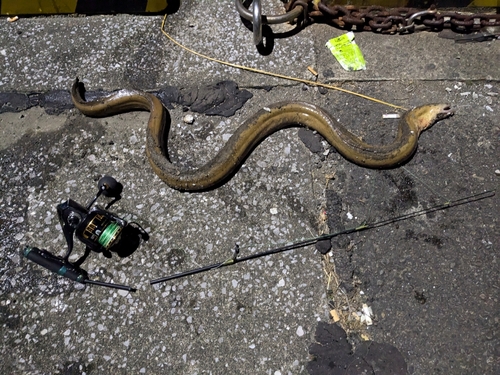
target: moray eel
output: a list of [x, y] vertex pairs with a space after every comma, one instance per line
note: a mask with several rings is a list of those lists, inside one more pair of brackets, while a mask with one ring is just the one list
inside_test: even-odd
[[215, 157], [204, 165], [194, 170], [183, 170], [169, 161], [167, 145], [168, 129], [167, 119], [169, 114], [157, 97], [149, 93], [133, 90], [121, 90], [102, 98], [88, 102], [83, 99], [84, 87], [77, 77], [72, 87], [71, 96], [75, 107], [89, 117], [103, 117], [134, 110], [145, 110], [150, 112], [147, 130], [146, 154], [155, 173], [172, 188], [183, 191], [203, 191], [219, 186], [230, 178], [259, 143], [274, 132], [286, 128], [301, 126], [318, 132], [346, 159], [360, 166], [379, 169], [396, 167], [407, 161], [415, 152], [420, 133], [436, 122], [454, 113], [447, 104], [435, 104], [425, 105], [406, 112], [400, 121], [396, 137], [390, 145], [369, 145], [361, 140], [336, 121], [329, 113], [315, 105], [304, 102], [287, 101], [274, 104], [259, 111], [242, 123]]

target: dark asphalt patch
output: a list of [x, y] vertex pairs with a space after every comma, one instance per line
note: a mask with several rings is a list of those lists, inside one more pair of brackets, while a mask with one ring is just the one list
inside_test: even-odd
[[20, 112], [36, 106], [44, 108], [47, 113], [52, 115], [59, 114], [68, 109], [73, 108], [73, 104], [69, 92], [64, 90], [56, 90], [46, 93], [33, 93], [29, 94], [15, 93], [0, 93], [0, 113], [11, 112]]
[[241, 108], [247, 100], [253, 97], [253, 94], [246, 90], [240, 90], [235, 82], [231, 81], [223, 81], [215, 84], [199, 87], [182, 87], [168, 86], [158, 91], [158, 95], [160, 99], [167, 108], [173, 108], [172, 103], [180, 104], [189, 108], [191, 111], [208, 115], [217, 115], [227, 117], [233, 116], [237, 110]]
[[325, 322], [319, 322], [316, 330], [315, 337], [317, 342], [310, 345], [309, 352], [314, 359], [307, 364], [307, 369], [310, 375], [360, 375], [364, 374], [383, 375], [407, 375], [407, 365], [403, 357], [396, 348], [388, 344], [383, 344], [371, 341], [361, 342], [354, 350], [348, 341], [346, 333], [341, 327], [336, 324], [329, 324]]
[[40, 106], [44, 108], [47, 114], [56, 115], [61, 113], [66, 110], [73, 108], [73, 104], [69, 92], [64, 90], [55, 90], [47, 93], [41, 96]]
[[0, 113], [9, 112], [19, 112], [27, 109], [33, 107], [33, 105], [30, 101], [28, 95], [16, 93], [0, 93]]
[[324, 152], [324, 148], [322, 142], [325, 139], [317, 133], [305, 128], [301, 128], [298, 132], [298, 135], [300, 139], [304, 144], [311, 152], [316, 153]]
[[[246, 90], [240, 90], [237, 84], [232, 81], [223, 81], [215, 84], [198, 87], [183, 87], [167, 86], [161, 89], [156, 93], [166, 108], [173, 109], [173, 104], [178, 104], [189, 108], [191, 111], [207, 115], [216, 115], [226, 117], [233, 116], [237, 110], [241, 108], [249, 99], [253, 97], [253, 94]], [[35, 93], [31, 94], [13, 93], [0, 93], [0, 113], [9, 112], [18, 112], [23, 111], [35, 106], [39, 106], [45, 109], [47, 113], [52, 115], [61, 113], [74, 107], [69, 91], [63, 90], [56, 90], [45, 93]], [[85, 100], [90, 101], [112, 94], [110, 92], [99, 90], [97, 91], [85, 91]]]

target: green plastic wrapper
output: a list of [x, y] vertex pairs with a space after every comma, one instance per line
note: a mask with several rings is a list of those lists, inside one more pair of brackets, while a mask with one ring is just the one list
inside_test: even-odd
[[329, 48], [331, 52], [344, 69], [349, 71], [366, 70], [366, 63], [362, 53], [359, 47], [354, 40], [354, 32], [349, 32], [338, 37], [330, 39], [326, 44], [326, 47]]

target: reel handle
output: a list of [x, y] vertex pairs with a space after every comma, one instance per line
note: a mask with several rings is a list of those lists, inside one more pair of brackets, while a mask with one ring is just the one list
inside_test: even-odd
[[111, 205], [115, 203], [121, 199], [121, 194], [123, 190], [123, 185], [117, 181], [117, 180], [110, 176], [104, 175], [98, 182], [98, 191], [96, 195], [86, 207], [87, 211], [90, 210], [91, 206], [97, 201], [101, 194], [107, 197], [111, 197], [114, 199], [106, 205], [104, 209], [108, 209]]
[[23, 254], [26, 258], [59, 275], [80, 283], [85, 283], [88, 278], [87, 272], [68, 263], [63, 261], [61, 258], [55, 256], [46, 250], [35, 247], [26, 246], [23, 252]]
[[118, 198], [121, 194], [123, 190], [123, 185], [111, 176], [105, 175], [98, 182], [98, 188], [100, 192], [101, 190], [103, 195], [109, 197]]

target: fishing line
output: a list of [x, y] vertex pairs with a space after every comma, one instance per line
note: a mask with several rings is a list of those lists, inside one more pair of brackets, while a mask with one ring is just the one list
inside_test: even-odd
[[397, 109], [403, 110], [407, 111], [407, 108], [386, 102], [366, 95], [345, 89], [332, 85], [299, 78], [271, 72], [258, 69], [238, 64], [232, 63], [222, 60], [203, 54], [185, 46], [176, 40], [165, 31], [165, 25], [167, 17], [165, 13], [161, 26], [161, 32], [172, 42], [181, 48], [195, 55], [207, 60], [238, 69], [283, 79], [303, 83], [307, 85], [326, 88], [339, 91], [381, 104]]

